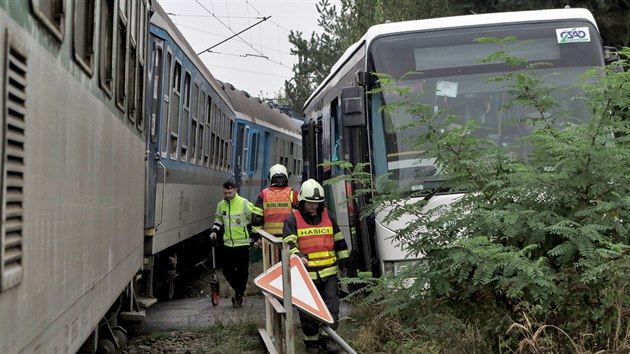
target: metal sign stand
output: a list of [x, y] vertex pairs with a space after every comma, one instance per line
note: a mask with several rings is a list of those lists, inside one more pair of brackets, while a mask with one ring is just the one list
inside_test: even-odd
[[[267, 349], [270, 354], [280, 353], [295, 354], [294, 338], [295, 339], [291, 288], [288, 244], [261, 229], [257, 232], [263, 237], [263, 271], [265, 271], [277, 262], [277, 251], [279, 250], [281, 254], [283, 285], [283, 305], [274, 297], [265, 293], [265, 302], [266, 324], [265, 328], [258, 329]], [[284, 339], [282, 336], [282, 327], [284, 324]]]
[[[293, 313], [293, 300], [291, 282], [291, 266], [288, 245], [281, 240], [271, 235], [263, 230], [259, 230], [259, 234], [263, 237], [263, 273], [256, 280], [263, 278], [277, 279], [277, 255], [276, 250], [281, 249], [282, 287], [282, 305], [277, 298], [265, 291], [273, 291], [277, 297], [281, 294], [275, 290], [271, 290], [268, 285], [257, 283], [264, 290], [265, 300], [266, 326], [258, 330], [264, 342], [268, 352], [272, 354], [278, 353], [295, 354], [295, 339]], [[349, 354], [357, 354], [329, 325], [325, 324], [321, 328]], [[323, 322], [332, 321], [330, 314], [323, 304], [326, 315], [319, 318], [321, 311], [309, 312], [313, 310], [307, 307], [297, 298], [298, 307], [306, 308], [306, 313]], [[299, 273], [298, 277], [308, 280], [307, 287], [312, 287], [312, 292], [321, 302], [322, 300], [308, 275]], [[305, 271], [303, 264], [298, 259], [297, 264]], [[284, 338], [282, 338], [282, 328], [284, 324]], [[274, 265], [274, 269], [269, 269]]]

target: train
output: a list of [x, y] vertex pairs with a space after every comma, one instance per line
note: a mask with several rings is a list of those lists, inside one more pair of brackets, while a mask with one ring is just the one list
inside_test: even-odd
[[302, 167], [300, 123], [267, 104], [217, 80], [205, 66], [159, 4], [155, 0], [25, 1], [0, 0], [0, 45], [2, 84], [0, 105], [3, 124], [0, 149], [2, 160], [0, 227], [0, 353], [40, 352], [45, 353], [118, 353], [127, 340], [125, 321], [140, 321], [145, 317], [144, 309], [160, 299], [173, 297], [179, 276], [205, 261], [210, 253], [210, 243], [206, 236], [213, 221], [214, 208], [222, 197], [221, 183], [234, 177], [250, 199], [268, 182], [264, 168], [282, 162], [293, 172], [296, 185]]
[[254, 203], [260, 190], [270, 185], [268, 173], [270, 167], [277, 163], [284, 165], [289, 175], [289, 185], [298, 191], [302, 176], [303, 165], [302, 160], [303, 156], [301, 140], [301, 129], [302, 121], [288, 116], [275, 108], [271, 102], [264, 102], [259, 98], [251, 96], [248, 92], [236, 89], [232, 84], [221, 82], [221, 86], [234, 106], [236, 117], [236, 134], [234, 147], [235, 175], [236, 182], [239, 187], [239, 194]]

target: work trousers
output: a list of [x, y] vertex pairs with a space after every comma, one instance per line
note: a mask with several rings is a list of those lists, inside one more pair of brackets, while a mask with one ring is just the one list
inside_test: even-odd
[[222, 251], [222, 271], [227, 281], [234, 290], [237, 297], [242, 297], [245, 291], [248, 278], [249, 256], [249, 247], [246, 246], [232, 247], [223, 246]]
[[[334, 330], [338, 329], [339, 307], [338, 280], [336, 275], [333, 275], [322, 280], [314, 281], [316, 287], [319, 293], [320, 294], [333, 318], [334, 322], [330, 327]], [[306, 337], [312, 337], [318, 334], [320, 325], [322, 322], [314, 319], [301, 311], [299, 313], [302, 330]]]

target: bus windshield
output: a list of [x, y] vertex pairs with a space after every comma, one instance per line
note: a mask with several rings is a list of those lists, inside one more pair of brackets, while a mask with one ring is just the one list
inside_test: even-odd
[[[383, 36], [375, 39], [369, 49], [368, 71], [388, 74], [397, 79], [402, 78], [396, 85], [409, 88], [413, 102], [426, 105], [442, 115], [456, 115], [462, 124], [473, 119], [481, 127], [476, 132], [477, 136], [490, 138], [500, 146], [516, 145], [516, 139], [532, 132], [533, 125], [527, 119], [539, 116], [534, 108], [515, 105], [508, 108], [502, 108], [511, 98], [505, 82], [490, 82], [489, 79], [509, 73], [512, 69], [503, 63], [480, 61], [493, 53], [504, 50], [511, 56], [525, 59], [530, 63], [545, 63], [535, 69], [536, 74], [544, 77], [547, 86], [555, 87], [553, 93], [559, 104], [557, 110], [576, 120], [588, 119], [588, 111], [583, 109], [581, 101], [571, 99], [580, 93], [575, 84], [587, 80], [580, 76], [590, 68], [604, 65], [602, 47], [597, 30], [590, 23], [574, 21], [557, 21], [534, 23], [497, 25], [459, 29], [446, 29]], [[414, 138], [422, 135], [422, 127], [404, 128], [418, 118], [402, 110], [380, 113], [380, 107], [402, 99], [397, 93], [385, 92], [371, 97], [370, 110], [371, 117], [375, 176], [389, 174], [390, 181], [397, 182], [398, 186], [413, 192], [430, 191], [440, 186], [446, 178], [441, 172], [434, 158], [413, 151]], [[516, 38], [501, 44], [475, 41], [479, 38], [502, 39], [507, 37]], [[567, 30], [573, 30], [574, 38], [566, 42]]]

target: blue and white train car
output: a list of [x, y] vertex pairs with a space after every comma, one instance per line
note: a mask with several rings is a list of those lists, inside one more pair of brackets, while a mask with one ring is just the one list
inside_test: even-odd
[[173, 278], [208, 255], [207, 243], [203, 236], [213, 223], [214, 210], [219, 200], [223, 198], [221, 184], [232, 176], [232, 140], [235, 118], [234, 110], [228, 97], [159, 4], [154, 3], [149, 30], [149, 69], [147, 87], [146, 109], [148, 113], [146, 196], [144, 254], [144, 294], [150, 297], [161, 295], [152, 293], [161, 286], [153, 282], [166, 279], [165, 295], [168, 299], [173, 296], [174, 288]]
[[236, 128], [233, 135], [234, 143], [234, 173], [239, 189], [239, 194], [254, 203], [260, 190], [270, 185], [268, 173], [270, 167], [278, 163], [284, 165], [289, 173], [289, 185], [298, 190], [301, 181], [302, 163], [302, 144], [300, 122], [292, 118], [258, 98], [253, 97], [245, 91], [239, 90], [229, 83], [221, 85], [233, 104], [236, 115]]

